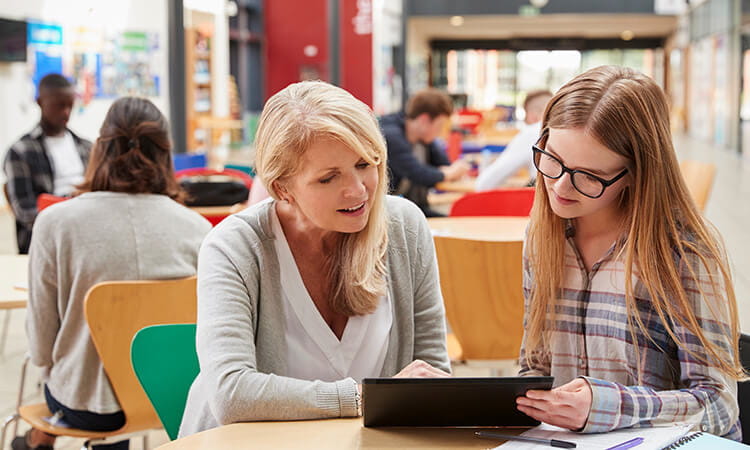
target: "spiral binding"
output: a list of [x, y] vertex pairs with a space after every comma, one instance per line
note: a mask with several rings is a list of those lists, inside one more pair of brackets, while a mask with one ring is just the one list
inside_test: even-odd
[[696, 432], [689, 435], [683, 437], [669, 446], [662, 450], [669, 450], [676, 449], [699, 437], [704, 433], [701, 432]]

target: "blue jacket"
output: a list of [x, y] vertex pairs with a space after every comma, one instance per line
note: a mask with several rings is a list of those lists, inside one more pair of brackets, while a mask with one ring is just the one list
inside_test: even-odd
[[404, 178], [410, 180], [413, 185], [419, 185], [428, 188], [433, 186], [444, 179], [444, 174], [437, 168], [440, 166], [451, 165], [444, 151], [433, 142], [425, 145], [427, 149], [427, 164], [423, 164], [414, 156], [412, 144], [407, 140], [405, 130], [405, 114], [401, 112], [380, 117], [380, 125], [386, 140], [388, 155], [388, 165], [390, 172], [390, 186], [392, 193], [396, 189]]

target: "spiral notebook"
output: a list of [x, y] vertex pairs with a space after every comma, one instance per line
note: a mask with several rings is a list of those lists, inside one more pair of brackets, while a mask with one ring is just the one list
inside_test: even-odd
[[[678, 450], [698, 448], [705, 449], [737, 449], [750, 447], [734, 441], [715, 436], [710, 434], [697, 432], [691, 433], [693, 425], [681, 424], [648, 428], [634, 428], [624, 429], [598, 434], [582, 434], [549, 425], [544, 423], [524, 433], [521, 435], [546, 439], [554, 439], [571, 442], [577, 445], [576, 450], [600, 450], [610, 448], [636, 437], [643, 437], [643, 442], [632, 450]], [[549, 449], [552, 447], [516, 441], [509, 441], [495, 448], [499, 450], [522, 450]]]
[[701, 432], [697, 432], [685, 436], [664, 449], [667, 450], [679, 449], [677, 450], [702, 449], [720, 450], [723, 449], [748, 449], [750, 446], [734, 441], [722, 438], [711, 434]]

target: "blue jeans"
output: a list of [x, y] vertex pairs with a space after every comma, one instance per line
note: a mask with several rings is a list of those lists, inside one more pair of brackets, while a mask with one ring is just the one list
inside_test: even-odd
[[[87, 411], [74, 410], [66, 407], [57, 401], [51, 394], [46, 385], [44, 389], [46, 402], [50, 411], [54, 414], [61, 410], [63, 416], [62, 420], [71, 427], [84, 430], [99, 431], [112, 431], [121, 428], [125, 423], [126, 419], [122, 411], [110, 414], [100, 414]], [[96, 445], [91, 448], [97, 450], [129, 450], [129, 439], [111, 444], [101, 445]]]

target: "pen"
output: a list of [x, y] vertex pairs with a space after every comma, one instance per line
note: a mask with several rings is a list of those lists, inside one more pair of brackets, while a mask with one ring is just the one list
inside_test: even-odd
[[605, 450], [623, 450], [631, 448], [636, 446], [640, 444], [645, 440], [641, 437], [637, 437], [608, 448]]
[[514, 440], [546, 445], [559, 448], [576, 448], [576, 443], [564, 441], [553, 439], [546, 439], [515, 435], [508, 435], [482, 431], [479, 431], [474, 434], [481, 438], [491, 439]]

